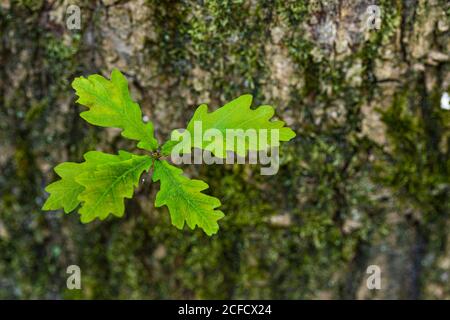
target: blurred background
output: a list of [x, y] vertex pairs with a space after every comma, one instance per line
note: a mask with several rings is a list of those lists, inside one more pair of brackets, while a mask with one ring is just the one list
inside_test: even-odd
[[[73, 299], [77, 298], [170, 299], [208, 298], [213, 299], [407, 299], [450, 298], [449, 178], [450, 116], [448, 97], [450, 86], [450, 5], [446, 0], [362, 1], [339, 0], [319, 1], [203, 1], [123, 1], [119, 0], [79, 1], [1, 0], [0, 5], [0, 299]], [[40, 209], [47, 196], [44, 187], [57, 178], [52, 167], [63, 161], [81, 161], [83, 153], [95, 149], [114, 154], [119, 148], [132, 151], [134, 143], [122, 138], [118, 130], [95, 127], [81, 119], [71, 83], [74, 77], [96, 73], [108, 77], [115, 66], [128, 77], [132, 95], [154, 125], [158, 140], [167, 139], [172, 129], [184, 127], [199, 103], [208, 103], [211, 110], [244, 93], [254, 94], [254, 105], [269, 104], [276, 107], [276, 115], [296, 131], [298, 137], [282, 145], [280, 170], [276, 176], [260, 176], [258, 165], [185, 165], [186, 174], [209, 182], [207, 193], [222, 199], [225, 218], [220, 221], [220, 233], [208, 238], [201, 230], [173, 228], [166, 207], [155, 209], [153, 204], [158, 187], [146, 177], [131, 200], [127, 200], [125, 217], [81, 225], [78, 213], [44, 212]], [[70, 290], [66, 288], [67, 266], [80, 265], [82, 290]], [[381, 269], [381, 290], [367, 290], [367, 266], [378, 265]], [[77, 7], [81, 16], [77, 27]]]

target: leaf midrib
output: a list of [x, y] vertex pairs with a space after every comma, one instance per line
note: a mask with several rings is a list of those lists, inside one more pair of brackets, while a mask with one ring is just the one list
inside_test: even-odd
[[[186, 201], [188, 206], [197, 211], [205, 222], [209, 221], [207, 213], [205, 214], [206, 209], [199, 206], [195, 203], [200, 201], [193, 201], [188, 197], [184, 195], [188, 193], [183, 189], [183, 183], [181, 183], [179, 187], [175, 182], [177, 177], [172, 173], [170, 169], [166, 167], [163, 163], [158, 167], [163, 167], [164, 174], [169, 177], [170, 185], [174, 187], [168, 195], [171, 196], [180, 195], [182, 199]], [[208, 204], [211, 206], [211, 211], [216, 211], [212, 204]], [[199, 224], [195, 224], [204, 229], [205, 225], [200, 226]], [[200, 191], [197, 192], [206, 196], [208, 196]], [[185, 222], [187, 222], [186, 216], [183, 216]], [[209, 228], [210, 223], [206, 224]], [[188, 181], [189, 181], [189, 178], [185, 177]], [[171, 176], [174, 179], [170, 179]], [[173, 192], [175, 188], [176, 192]], [[165, 206], [168, 206], [167, 202]], [[182, 172], [180, 175], [182, 176]], [[207, 204], [209, 203], [204, 203]]]
[[[120, 179], [127, 175], [132, 171], [136, 170], [138, 168], [143, 165], [144, 161], [148, 160], [150, 158], [146, 157], [142, 159], [142, 164], [141, 162], [137, 165], [129, 169], [115, 179], [115, 180], [97, 200], [94, 205], [90, 211], [91, 212], [96, 209], [97, 209], [98, 205], [102, 202], [103, 198], [113, 189]], [[123, 161], [132, 161], [133, 159]], [[113, 200], [115, 200], [115, 197], [113, 197]], [[138, 160], [140, 159], [135, 159]], [[108, 214], [110, 213], [109, 211]]]
[[[137, 129], [138, 133], [141, 137], [136, 137], [136, 140], [146, 142], [153, 146], [153, 141], [151, 135], [147, 135], [145, 128], [145, 124], [141, 122], [141, 119], [137, 120], [138, 119], [130, 119], [132, 118], [127, 116], [129, 115], [128, 110], [129, 105], [134, 103], [130, 97], [124, 97], [121, 91], [110, 81], [120, 94], [119, 94], [122, 101], [123, 101], [124, 107], [122, 107], [113, 101], [113, 99], [109, 99], [101, 95], [95, 90], [92, 94], [102, 101], [103, 104], [107, 106], [111, 104], [115, 106], [114, 110], [118, 111], [118, 114], [122, 116], [124, 121], [123, 121], [122, 125], [128, 123], [133, 128]], [[103, 83], [97, 82], [106, 92], [111, 91], [105, 87]], [[121, 127], [122, 133], [128, 130], [123, 127]]]

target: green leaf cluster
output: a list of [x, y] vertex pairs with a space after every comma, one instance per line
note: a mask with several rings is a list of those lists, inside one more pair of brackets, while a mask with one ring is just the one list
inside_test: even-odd
[[[157, 193], [155, 207], [167, 206], [170, 213], [172, 224], [182, 230], [185, 223], [193, 230], [197, 225], [208, 235], [216, 234], [219, 228], [217, 221], [225, 216], [218, 208], [221, 204], [220, 199], [202, 193], [209, 185], [200, 180], [190, 179], [184, 175], [182, 170], [170, 164], [162, 157], [169, 154], [175, 142], [169, 141], [160, 148], [157, 140], [154, 136], [154, 128], [151, 122], [145, 123], [142, 119], [142, 112], [138, 104], [132, 100], [128, 87], [128, 82], [121, 72], [116, 69], [112, 72], [110, 80], [98, 75], [77, 78], [71, 83], [78, 96], [78, 103], [89, 109], [79, 115], [91, 124], [103, 127], [122, 128], [122, 136], [137, 141], [137, 148], [149, 151], [149, 155], [138, 155], [121, 150], [116, 155], [95, 151], [88, 151], [84, 156], [84, 163], [65, 162], [57, 165], [54, 170], [61, 179], [50, 184], [45, 189], [50, 195], [43, 206], [43, 210], [55, 210], [62, 209], [68, 213], [78, 208], [81, 222], [87, 223], [97, 219], [104, 220], [111, 214], [121, 218], [125, 211], [124, 198], [132, 198], [135, 189], [139, 184], [142, 173], [152, 170], [152, 182], [160, 182], [160, 189]], [[250, 108], [252, 99], [251, 95], [244, 95], [209, 113], [205, 104], [198, 107], [187, 127], [187, 132], [193, 132], [194, 121], [200, 121], [203, 130], [216, 129], [224, 133], [228, 129], [275, 129], [279, 130], [278, 141], [288, 141], [296, 135], [280, 121], [270, 121], [275, 112], [272, 106], [262, 106], [254, 110]], [[224, 157], [226, 151], [239, 151], [226, 149], [225, 144], [216, 149], [216, 156]], [[253, 147], [247, 144], [245, 151], [270, 147], [270, 144]], [[208, 149], [206, 145], [192, 143], [193, 147]]]

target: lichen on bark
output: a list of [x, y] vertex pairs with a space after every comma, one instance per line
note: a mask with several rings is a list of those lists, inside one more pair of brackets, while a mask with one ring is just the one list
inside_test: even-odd
[[[377, 1], [383, 15], [379, 31], [364, 28], [365, 9], [374, 1], [147, 1], [71, 1], [82, 9], [82, 30], [68, 30], [65, 24], [67, 1], [0, 1], [0, 298], [247, 298], [251, 299], [358, 298], [450, 298], [448, 271], [450, 255], [448, 247], [449, 111], [440, 109], [439, 98], [450, 89], [449, 36], [450, 7], [446, 1]], [[126, 72], [133, 95], [155, 125], [155, 134], [161, 140], [169, 135], [169, 129], [184, 126], [200, 103], [218, 106], [244, 93], [252, 93], [256, 104], [276, 105], [276, 115], [296, 131], [299, 137], [282, 147], [280, 172], [274, 176], [259, 176], [259, 168], [250, 165], [196, 166], [189, 169], [209, 181], [212, 194], [224, 200], [222, 210], [227, 213], [218, 236], [207, 238], [199, 231], [180, 231], [171, 227], [168, 212], [152, 207], [156, 190], [147, 177], [137, 192], [136, 199], [128, 201], [125, 218], [82, 226], [77, 216], [55, 212], [44, 214], [40, 208], [46, 196], [44, 186], [54, 178], [51, 168], [62, 161], [79, 161], [85, 151], [97, 148], [109, 153], [132, 145], [120, 138], [120, 131], [95, 129], [81, 121], [70, 83], [74, 77], [94, 73], [108, 75], [114, 66]], [[364, 285], [367, 265], [380, 264], [386, 290], [368, 291]], [[66, 268], [75, 263], [83, 270], [83, 291], [66, 290]]]

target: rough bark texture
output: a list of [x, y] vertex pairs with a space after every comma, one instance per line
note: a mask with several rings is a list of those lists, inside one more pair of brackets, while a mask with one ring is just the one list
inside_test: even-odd
[[[449, 200], [450, 111], [440, 108], [440, 97], [450, 88], [449, 37], [450, 6], [447, 1], [357, 1], [341, 0], [319, 1], [22, 1], [0, 1], [0, 298], [349, 298], [450, 298]], [[156, 189], [147, 177], [127, 206], [125, 218], [81, 225], [77, 213], [43, 212], [39, 209], [46, 197], [44, 186], [55, 179], [52, 167], [63, 161], [80, 161], [85, 151], [96, 149], [112, 153], [122, 148], [130, 151], [132, 145], [115, 130], [92, 127], [77, 116], [83, 108], [77, 105], [70, 84], [75, 76], [97, 73], [108, 76], [114, 66], [123, 71], [130, 81], [132, 94], [155, 125], [158, 140], [168, 138], [171, 129], [184, 127], [197, 105], [204, 102], [215, 108], [245, 92], [254, 94], [254, 104], [276, 105], [276, 114], [297, 132], [297, 139], [283, 145], [280, 171], [274, 176], [260, 176], [257, 165], [185, 166], [188, 174], [209, 181], [209, 193], [221, 199], [226, 217], [221, 221], [219, 234], [208, 239], [200, 230], [178, 230], [171, 225], [167, 210], [152, 207]], [[372, 263], [382, 267], [382, 290], [366, 290], [366, 269]], [[66, 290], [66, 268], [73, 263], [82, 269], [82, 290]], [[66, 8], [71, 3], [81, 7], [81, 31], [66, 29]], [[381, 29], [368, 30], [366, 8], [373, 3], [381, 7]]]

